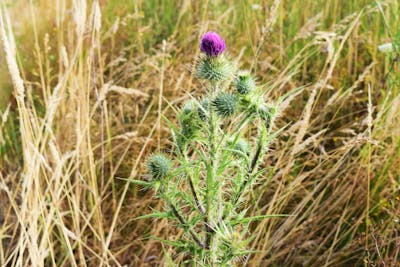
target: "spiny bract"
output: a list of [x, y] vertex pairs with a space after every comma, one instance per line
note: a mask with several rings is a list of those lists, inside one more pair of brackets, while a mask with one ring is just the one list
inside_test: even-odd
[[198, 78], [207, 80], [212, 81], [219, 81], [228, 79], [233, 76], [234, 70], [233, 66], [223, 55], [216, 57], [205, 56], [201, 58], [198, 63], [197, 70], [196, 74]]
[[161, 179], [165, 177], [168, 173], [170, 169], [172, 164], [171, 161], [166, 155], [162, 154], [155, 154], [151, 156], [150, 156], [147, 161], [147, 168], [152, 177], [156, 179]]
[[225, 92], [223, 92], [218, 94], [212, 103], [215, 108], [216, 113], [221, 116], [224, 117], [228, 117], [234, 114], [237, 110], [239, 105], [237, 96], [231, 93]]
[[234, 155], [238, 157], [242, 157], [244, 155], [249, 155], [250, 151], [250, 144], [244, 138], [240, 138], [237, 140], [230, 140], [228, 143], [232, 148], [234, 151]]
[[237, 92], [244, 95], [249, 93], [253, 91], [256, 87], [255, 81], [254, 80], [250, 74], [249, 72], [242, 71], [237, 74], [234, 80], [234, 86]]
[[260, 117], [264, 122], [266, 126], [268, 129], [271, 128], [272, 124], [273, 124], [273, 120], [277, 115], [278, 110], [277, 109], [275, 106], [269, 106], [265, 104], [261, 104], [259, 107], [257, 112]]

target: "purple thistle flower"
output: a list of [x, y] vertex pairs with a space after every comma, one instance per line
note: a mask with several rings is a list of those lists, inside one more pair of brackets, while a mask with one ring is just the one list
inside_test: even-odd
[[226, 49], [226, 45], [224, 40], [216, 33], [211, 31], [206, 33], [202, 36], [200, 46], [200, 50], [208, 55], [208, 56], [215, 57], [219, 55]]

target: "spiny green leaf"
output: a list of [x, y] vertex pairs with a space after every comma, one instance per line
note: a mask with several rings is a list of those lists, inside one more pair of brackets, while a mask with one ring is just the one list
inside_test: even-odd
[[123, 180], [128, 180], [134, 184], [142, 185], [145, 186], [149, 187], [153, 186], [153, 183], [148, 181], [139, 180], [133, 179], [125, 179]]
[[167, 240], [160, 238], [159, 238], [155, 236], [150, 236], [151, 238], [161, 242], [164, 244], [166, 244], [177, 248], [181, 248], [181, 249], [186, 247], [186, 244], [182, 241], [173, 241]]

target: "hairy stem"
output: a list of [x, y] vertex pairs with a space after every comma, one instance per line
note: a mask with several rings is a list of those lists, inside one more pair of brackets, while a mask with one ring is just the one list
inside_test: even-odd
[[[195, 202], [196, 206], [202, 214], [205, 214], [205, 209], [200, 201], [198, 197], [198, 195], [195, 189], [194, 185], [193, 180], [190, 175], [187, 175], [191, 192], [192, 195]], [[183, 153], [185, 161], [186, 164], [188, 160], [187, 161], [186, 149]], [[187, 172], [188, 174], [188, 171]]]
[[[206, 247], [210, 249], [212, 254], [211, 257], [211, 264], [214, 260], [215, 251], [212, 248], [212, 244], [213, 240], [214, 232], [212, 225], [216, 219], [216, 205], [218, 205], [216, 197], [218, 194], [216, 186], [219, 183], [214, 179], [216, 179], [217, 157], [217, 140], [218, 128], [216, 115], [214, 112], [210, 104], [209, 111], [209, 136], [208, 138], [210, 150], [210, 158], [207, 164], [207, 168], [206, 209], [206, 215], [204, 220], [206, 232]], [[216, 94], [217, 88], [217, 83], [211, 83], [212, 91], [211, 93], [213, 98]]]
[[263, 127], [261, 131], [257, 147], [257, 149], [253, 157], [248, 170], [246, 176], [245, 180], [242, 183], [239, 189], [235, 195], [233, 200], [232, 203], [233, 208], [238, 202], [243, 193], [249, 184], [251, 180], [251, 177], [254, 171], [255, 170], [259, 160], [262, 153], [262, 150], [264, 146], [264, 138], [266, 134], [266, 131], [264, 127]]
[[197, 207], [202, 214], [205, 214], [205, 209], [202, 205], [198, 198], [197, 193], [194, 186], [192, 178], [189, 176], [188, 178], [191, 191], [193, 197]]
[[193, 239], [200, 247], [205, 248], [207, 248], [206, 247], [193, 230], [189, 229], [187, 225], [186, 220], [180, 214], [175, 206], [171, 203], [169, 203], [169, 205], [174, 215], [178, 220], [183, 227], [188, 228], [188, 231], [190, 235], [191, 235]]

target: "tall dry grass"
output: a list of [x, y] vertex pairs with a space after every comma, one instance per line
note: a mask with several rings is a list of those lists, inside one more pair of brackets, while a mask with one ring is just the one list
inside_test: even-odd
[[[245, 62], [242, 67], [256, 69], [260, 77], [259, 84], [270, 91], [268, 97], [276, 99], [291, 89], [304, 86], [304, 90], [286, 108], [278, 124], [287, 127], [269, 151], [264, 165], [270, 169], [263, 179], [248, 195], [247, 212], [257, 214], [289, 214], [286, 218], [267, 219], [253, 224], [254, 239], [250, 248], [258, 252], [239, 265], [259, 266], [397, 266], [399, 259], [399, 222], [400, 110], [398, 66], [395, 58], [378, 52], [376, 47], [397, 34], [399, 1], [318, 1], [310, 0], [264, 1], [154, 1], [47, 1], [21, 1], [3, 1], [1, 5], [2, 74], [12, 86], [13, 96], [3, 109], [0, 137], [1, 166], [0, 179], [0, 263], [4, 266], [160, 266], [172, 264], [167, 251], [178, 265], [183, 257], [149, 236], [174, 240], [183, 234], [163, 220], [135, 220], [161, 204], [151, 194], [130, 183], [128, 178], [143, 179], [143, 158], [155, 149], [168, 146], [170, 133], [162, 117], [171, 118], [171, 107], [204, 90], [201, 85], [195, 83], [191, 74], [191, 64], [198, 54], [198, 36], [207, 29], [218, 31], [226, 37], [229, 53]], [[5, 83], [2, 90], [10, 87]]]

